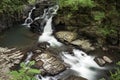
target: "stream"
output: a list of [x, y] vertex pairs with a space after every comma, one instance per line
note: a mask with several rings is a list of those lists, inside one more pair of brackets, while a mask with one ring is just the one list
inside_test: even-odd
[[[65, 44], [60, 42], [54, 37], [53, 32], [52, 20], [54, 16], [55, 15], [56, 15], [59, 8], [58, 4], [48, 8], [44, 10], [43, 16], [39, 17], [37, 17], [33, 20], [31, 17], [31, 14], [35, 7], [32, 8], [28, 15], [28, 19], [27, 17], [24, 24], [19, 26], [19, 25], [8, 30], [1, 34], [0, 39], [0, 46], [5, 47], [7, 46], [8, 47], [27, 48], [25, 47], [33, 46], [36, 42], [41, 43], [46, 42], [50, 44], [50, 45], [46, 47], [51, 47], [56, 48], [62, 50], [58, 53], [61, 55], [57, 55], [68, 65], [69, 65], [69, 68], [68, 68], [64, 71], [54, 76], [46, 76], [36, 75], [36, 78], [39, 80], [55, 80], [66, 79], [68, 76], [73, 75], [79, 76], [85, 78], [89, 80], [98, 80], [103, 77], [107, 80], [109, 80], [109, 76], [106, 73], [114, 67], [112, 66], [111, 68], [110, 65], [109, 65], [102, 67], [101, 67], [94, 61], [95, 55], [88, 55], [84, 52], [82, 50], [78, 49], [75, 48], [71, 50], [74, 53], [72, 54], [71, 54], [68, 52], [61, 49], [62, 48], [65, 46], [66, 48], [67, 46]], [[34, 21], [40, 19], [41, 19], [46, 23], [45, 26], [41, 26], [44, 27], [43, 30], [42, 34], [38, 37], [39, 36], [35, 34], [28, 30], [30, 28], [30, 24]], [[28, 63], [30, 59], [33, 55], [34, 54], [30, 53], [25, 61], [26, 61], [26, 65]], [[41, 25], [43, 24], [42, 22]], [[41, 27], [40, 25], [39, 27]]]
[[[77, 76], [82, 76], [82, 77], [87, 79], [90, 80], [97, 80], [102, 77], [104, 77], [108, 80], [109, 80], [109, 77], [107, 77], [106, 72], [106, 71], [111, 69], [112, 68], [108, 66], [106, 67], [100, 67], [94, 60], [95, 56], [89, 56], [84, 52], [78, 49], [74, 49], [72, 50], [74, 54], [74, 55], [69, 54], [69, 52], [61, 51], [60, 52], [61, 55], [59, 55], [63, 60], [66, 64], [70, 65], [70, 68], [69, 68], [63, 72], [55, 76], [44, 76], [44, 77], [40, 75], [38, 75], [36, 76], [38, 80], [59, 80], [60, 78], [64, 78], [72, 74], [76, 75]], [[52, 23], [52, 19], [57, 12], [57, 11], [59, 8], [59, 6], [58, 5], [54, 5], [56, 6], [49, 7], [46, 12], [45, 11], [42, 18], [44, 23], [45, 20], [46, 24], [44, 27], [44, 29], [42, 35], [39, 36], [38, 42], [40, 43], [44, 42], [48, 42], [50, 45], [47, 47], [54, 47], [59, 48], [63, 46], [64, 46], [64, 44], [60, 42], [55, 38], [53, 34]], [[34, 8], [35, 10], [34, 6], [29, 14], [28, 18], [26, 19], [24, 25], [27, 25], [25, 26], [30, 27], [30, 25], [34, 20], [31, 19], [30, 16], [31, 13]], [[28, 20], [32, 21], [30, 23], [26, 23], [27, 21]], [[36, 20], [40, 18], [36, 18], [35, 20]], [[41, 27], [40, 25], [39, 27]]]

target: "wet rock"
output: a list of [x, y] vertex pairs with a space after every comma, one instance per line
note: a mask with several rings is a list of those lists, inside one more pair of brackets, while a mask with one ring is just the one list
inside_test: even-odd
[[33, 20], [37, 17], [42, 16], [44, 13], [44, 8], [41, 7], [41, 8], [34, 9], [32, 12], [31, 17]]
[[97, 57], [93, 60], [100, 66], [103, 66], [107, 63], [101, 58]]
[[36, 61], [40, 61], [39, 60], [43, 61], [43, 63], [44, 63], [42, 67], [43, 67], [43, 68], [48, 74], [53, 75], [57, 74], [65, 70], [66, 68], [62, 61], [55, 57], [54, 55], [50, 54], [50, 52], [46, 52], [48, 51], [44, 52], [45, 53], [41, 54], [35, 58]]
[[82, 47], [84, 50], [88, 51], [96, 49], [92, 46], [92, 44], [87, 40], [82, 40], [78, 39], [71, 42], [74, 46], [75, 45]]
[[62, 41], [66, 41], [70, 42], [76, 39], [77, 37], [77, 33], [68, 31], [60, 31], [55, 34], [58, 39]]
[[[0, 47], [0, 79], [3, 80], [8, 80], [8, 76], [9, 75], [7, 75], [11, 67], [15, 65], [15, 64], [19, 64], [22, 59], [23, 55], [21, 51], [20, 51], [15, 48], [7, 49], [9, 48], [4, 48]], [[4, 78], [6, 78], [7, 76], [7, 79]], [[2, 73], [2, 74], [1, 75], [1, 73]]]
[[34, 10], [33, 11], [31, 15], [31, 17], [33, 20], [37, 17], [41, 17], [44, 13], [44, 9], [46, 9], [52, 6], [53, 4], [50, 0], [48, 1], [41, 1], [35, 5], [36, 9]]
[[51, 45], [47, 42], [42, 42], [44, 43], [38, 43], [38, 47], [42, 49], [45, 49]]
[[43, 64], [43, 61], [40, 60], [36, 62], [34, 66], [35, 67], [39, 69], [43, 66], [44, 62]]
[[88, 80], [86, 79], [85, 78], [72, 75], [73, 76], [69, 76], [67, 79], [62, 79], [65, 80]]
[[36, 49], [38, 50], [33, 51], [34, 53], [38, 53], [38, 54], [42, 52], [43, 51]]
[[31, 25], [30, 23], [30, 31], [38, 33], [42, 33], [44, 28], [44, 25], [47, 23], [45, 22], [41, 19], [37, 19], [39, 20], [35, 20]]
[[103, 60], [109, 63], [112, 63], [113, 62], [109, 57], [105, 56], [103, 56]]

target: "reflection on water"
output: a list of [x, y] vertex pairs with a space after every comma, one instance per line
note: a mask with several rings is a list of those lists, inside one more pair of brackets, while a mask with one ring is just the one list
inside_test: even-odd
[[27, 47], [34, 44], [36, 41], [37, 43], [37, 35], [36, 35], [28, 30], [29, 29], [25, 29], [27, 28], [20, 25], [18, 25], [14, 27], [9, 29], [4, 32], [0, 33], [0, 46], [3, 47], [15, 47], [20, 48]]

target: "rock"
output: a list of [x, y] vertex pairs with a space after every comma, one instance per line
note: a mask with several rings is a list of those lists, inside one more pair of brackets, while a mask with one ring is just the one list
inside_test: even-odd
[[42, 67], [44, 63], [42, 63], [44, 62], [40, 60], [36, 62], [34, 66], [39, 69], [41, 68], [39, 67]]
[[113, 62], [109, 57], [105, 56], [103, 56], [103, 60], [109, 63], [112, 63]]
[[76, 39], [77, 37], [77, 33], [68, 31], [60, 31], [55, 34], [57, 38], [63, 41], [67, 41], [70, 42]]
[[[15, 48], [7, 49], [9, 48], [4, 48], [0, 47], [0, 79], [2, 80], [9, 80], [9, 75], [7, 75], [10, 70], [10, 68], [14, 66], [15, 64], [19, 64], [23, 57], [23, 55], [21, 51], [20, 51]], [[6, 79], [6, 78], [7, 78], [8, 79]]]
[[118, 45], [119, 44], [118, 41], [119, 40], [117, 34], [110, 34], [110, 35], [106, 37], [106, 42], [111, 45]]
[[40, 53], [43, 51], [39, 50], [35, 50], [34, 52], [39, 54]]
[[72, 75], [70, 76], [66, 79], [64, 80], [88, 80], [86, 79], [85, 78]]
[[47, 52], [47, 51], [43, 53], [36, 57], [35, 60], [38, 61], [40, 60], [44, 62], [42, 63], [44, 63], [42, 67], [43, 67], [43, 68], [48, 74], [53, 75], [57, 74], [65, 70], [66, 68], [62, 61], [58, 59], [54, 56], [51, 54], [49, 53], [51, 52]]
[[45, 49], [51, 45], [47, 42], [41, 42], [43, 43], [38, 43], [38, 45], [37, 46], [42, 49]]
[[82, 47], [84, 50], [88, 51], [96, 49], [92, 46], [92, 44], [87, 40], [82, 40], [78, 39], [71, 42], [74, 46], [75, 45]]
[[38, 33], [42, 33], [44, 29], [44, 25], [47, 23], [45, 22], [41, 19], [37, 19], [39, 20], [36, 20], [32, 23], [30, 25], [30, 31]]
[[44, 13], [44, 9], [48, 9], [47, 8], [52, 6], [53, 4], [50, 0], [48, 1], [42, 1], [38, 3], [35, 5], [36, 9], [34, 9], [31, 15], [31, 17], [33, 20], [37, 17], [41, 17]]
[[103, 66], [107, 63], [101, 58], [97, 57], [93, 60], [100, 66]]
[[2, 53], [7, 52], [8, 48], [4, 48], [0, 47], [0, 53]]

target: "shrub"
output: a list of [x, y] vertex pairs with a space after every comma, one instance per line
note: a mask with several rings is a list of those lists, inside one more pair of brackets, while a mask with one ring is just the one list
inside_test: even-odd
[[90, 0], [59, 0], [60, 9], [61, 8], [66, 7], [70, 7], [75, 10], [77, 10], [79, 6], [86, 7], [94, 7], [95, 5], [94, 1]]
[[117, 68], [116, 69], [115, 73], [110, 72], [111, 74], [110, 78], [112, 79], [110, 80], [120, 80], [120, 60], [117, 64], [119, 67]]
[[20, 65], [21, 69], [17, 71], [11, 71], [10, 73], [12, 77], [12, 79], [10, 80], [36, 80], [35, 76], [34, 78], [35, 74], [39, 74], [41, 72], [39, 70], [31, 68], [31, 66], [35, 64], [35, 61], [32, 61], [30, 62], [26, 65], [23, 61]]

